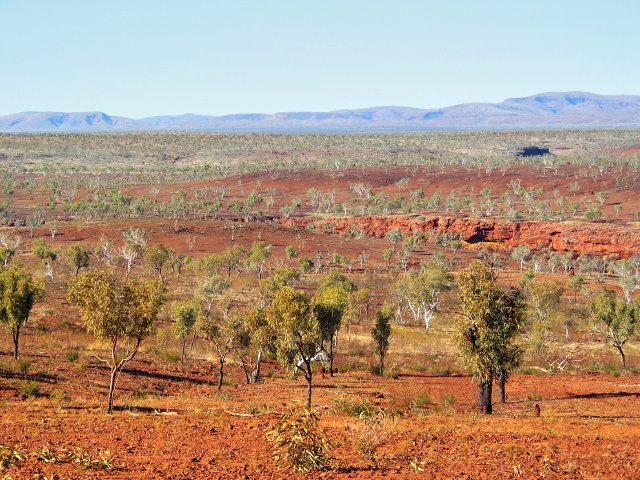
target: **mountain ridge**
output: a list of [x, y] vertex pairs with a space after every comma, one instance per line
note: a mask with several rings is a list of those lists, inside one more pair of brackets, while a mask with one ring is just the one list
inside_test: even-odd
[[0, 116], [0, 133], [41, 133], [58, 132], [64, 133], [136, 131], [187, 131], [285, 133], [311, 133], [405, 131], [555, 128], [575, 128], [640, 127], [640, 95], [600, 95], [587, 92], [573, 91], [569, 92], [546, 92], [524, 97], [508, 98], [498, 103], [465, 103], [435, 109], [395, 106], [380, 106], [357, 109], [344, 109], [325, 112], [278, 112], [273, 114], [255, 113], [242, 113], [217, 116], [193, 114], [151, 116], [138, 119], [109, 115], [101, 111], [79, 112], [45, 112], [31, 111]]

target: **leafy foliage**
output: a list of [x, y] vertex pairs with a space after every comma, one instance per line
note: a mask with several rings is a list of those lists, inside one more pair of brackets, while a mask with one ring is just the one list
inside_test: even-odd
[[[276, 333], [273, 344], [276, 356], [281, 364], [286, 367], [293, 367], [302, 371], [308, 384], [308, 394], [307, 405], [311, 407], [311, 393], [313, 372], [310, 359], [317, 353], [322, 341], [322, 336], [319, 322], [313, 313], [306, 294], [289, 286], [284, 286], [275, 293], [272, 304], [266, 308], [266, 317], [270, 330]], [[297, 365], [298, 359], [302, 359], [302, 366]]]
[[164, 300], [164, 286], [159, 279], [129, 279], [124, 283], [119, 283], [111, 273], [101, 270], [95, 270], [79, 276], [73, 281], [67, 295], [68, 301], [80, 309], [82, 320], [88, 331], [98, 339], [110, 345], [111, 355], [110, 359], [100, 359], [111, 368], [111, 384], [109, 392], [109, 405], [107, 410], [111, 413], [113, 393], [117, 376], [127, 362], [134, 358], [142, 341], [155, 331], [157, 317]]
[[65, 250], [64, 254], [74, 268], [75, 270], [75, 275], [77, 276], [81, 268], [89, 268], [90, 262], [91, 250], [87, 249], [80, 245], [76, 245], [74, 244]]
[[623, 348], [635, 331], [640, 321], [640, 307], [636, 304], [629, 304], [625, 300], [621, 299], [611, 290], [602, 290], [589, 305], [589, 308], [593, 319], [604, 324], [607, 328], [607, 335], [612, 341], [613, 345], [618, 351], [620, 355], [623, 367], [627, 366]]
[[377, 312], [375, 322], [371, 334], [374, 341], [375, 348], [375, 352], [379, 360], [379, 374], [384, 376], [384, 360], [390, 344], [391, 338], [391, 321], [393, 318], [393, 314], [388, 307]]
[[277, 465], [281, 466], [286, 463], [295, 473], [307, 473], [312, 471], [325, 469], [329, 465], [331, 445], [319, 424], [319, 419], [316, 413], [301, 405], [297, 405], [281, 417], [280, 422], [266, 434], [273, 445], [273, 457]]
[[14, 266], [0, 273], [0, 323], [4, 324], [10, 332], [14, 345], [14, 358], [18, 358], [19, 353], [18, 348], [19, 340], [21, 329], [26, 323], [35, 302], [44, 295], [44, 289], [37, 285], [32, 279], [21, 267]]
[[515, 342], [515, 337], [524, 322], [526, 304], [520, 291], [514, 288], [505, 290], [496, 283], [497, 275], [494, 269], [477, 260], [459, 273], [458, 280], [461, 314], [456, 324], [454, 336], [460, 353], [462, 362], [482, 388], [486, 397], [480, 405], [487, 408], [486, 413], [491, 413], [491, 384], [494, 378], [502, 376], [505, 381], [510, 372], [520, 364], [523, 352], [521, 346]]

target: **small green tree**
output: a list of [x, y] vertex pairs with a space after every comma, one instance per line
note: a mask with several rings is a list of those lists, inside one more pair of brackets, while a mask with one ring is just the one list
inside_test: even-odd
[[196, 263], [199, 270], [204, 270], [206, 273], [211, 274], [218, 273], [221, 269], [227, 273], [227, 279], [230, 279], [231, 273], [235, 270], [241, 271], [240, 269], [243, 264], [243, 260], [247, 257], [247, 251], [238, 245], [234, 245], [220, 252], [203, 258]]
[[204, 278], [197, 290], [197, 295], [202, 301], [205, 304], [207, 312], [211, 312], [214, 303], [223, 293], [231, 287], [231, 282], [217, 275], [212, 275]]
[[[260, 369], [261, 353], [263, 346], [261, 335], [263, 327], [266, 323], [262, 309], [254, 305], [238, 310], [235, 314], [239, 321], [238, 332], [233, 341], [232, 349], [241, 362], [245, 376], [246, 383], [251, 384], [258, 383], [261, 379]], [[254, 366], [252, 359], [257, 354], [257, 361]]]
[[15, 249], [11, 247], [0, 246], [0, 262], [2, 262], [2, 264], [3, 268], [7, 268], [11, 260], [15, 255]]
[[635, 304], [631, 304], [620, 298], [612, 290], [602, 290], [589, 305], [592, 317], [595, 321], [603, 323], [607, 328], [607, 336], [611, 340], [614, 347], [618, 351], [623, 368], [626, 368], [626, 358], [623, 348], [634, 333], [640, 321], [640, 308]]
[[162, 244], [154, 244], [146, 249], [144, 253], [144, 259], [147, 264], [164, 284], [166, 281], [166, 268], [169, 267], [174, 253], [168, 248]]
[[310, 259], [306, 258], [300, 258], [299, 261], [300, 271], [304, 274], [308, 273], [312, 268], [313, 267], [313, 263]]
[[21, 328], [26, 324], [35, 301], [42, 297], [44, 290], [34, 283], [31, 277], [20, 267], [14, 266], [0, 273], [0, 323], [4, 323], [11, 334], [14, 348], [14, 358], [18, 360], [19, 354], [19, 343]]
[[218, 357], [219, 372], [217, 389], [220, 391], [223, 385], [224, 373], [224, 369], [228, 355], [232, 352], [239, 336], [244, 334], [244, 327], [241, 316], [236, 314], [222, 315], [217, 312], [205, 312], [200, 316], [198, 328], [201, 337], [210, 343], [214, 348]]
[[388, 231], [386, 235], [386, 239], [391, 243], [393, 247], [393, 251], [395, 252], [398, 244], [403, 241], [405, 237], [405, 233], [401, 231], [398, 229], [393, 229], [389, 231]]
[[77, 277], [79, 272], [81, 268], [88, 268], [90, 264], [91, 251], [85, 248], [80, 245], [73, 245], [65, 250], [64, 255], [68, 260], [75, 270], [75, 276]]
[[577, 295], [583, 288], [585, 284], [585, 278], [580, 275], [576, 275], [572, 277], [568, 283], [568, 288], [572, 290], [574, 294], [574, 303], [577, 302]]
[[57, 253], [51, 249], [51, 248], [44, 239], [38, 239], [33, 242], [32, 254], [36, 257], [40, 259], [43, 263], [46, 269], [45, 275], [49, 277], [53, 280], [53, 263], [57, 258]]
[[254, 269], [258, 274], [258, 280], [261, 280], [267, 262], [271, 255], [271, 250], [272, 246], [261, 240], [257, 240], [252, 245], [247, 262], [248, 268]]
[[478, 403], [481, 411], [488, 414], [492, 413], [492, 387], [494, 379], [501, 378], [501, 386], [505, 384], [509, 373], [520, 364], [523, 349], [515, 342], [515, 337], [523, 322], [526, 309], [526, 305], [520, 291], [514, 288], [505, 290], [497, 284], [497, 275], [494, 269], [480, 261], [476, 260], [459, 273], [458, 280], [461, 314], [455, 326], [455, 339], [464, 365], [471, 373], [478, 386]]
[[431, 322], [439, 308], [441, 303], [441, 294], [447, 291], [451, 288], [452, 280], [452, 275], [435, 262], [429, 262], [424, 264], [421, 273], [411, 272], [406, 274], [391, 287], [396, 291], [395, 295], [405, 301], [411, 311], [416, 322], [421, 321], [425, 324], [426, 330], [429, 330]]
[[518, 261], [520, 266], [520, 270], [523, 270], [525, 264], [529, 259], [531, 255], [531, 250], [529, 246], [525, 245], [520, 245], [513, 249], [511, 253], [511, 259]]
[[633, 295], [636, 290], [640, 287], [637, 277], [633, 276], [624, 276], [620, 278], [619, 283], [620, 286], [626, 299], [627, 303], [631, 303], [633, 300]]
[[200, 308], [198, 304], [192, 300], [175, 301], [171, 308], [171, 316], [174, 322], [172, 328], [173, 332], [177, 339], [181, 341], [181, 363], [184, 363], [186, 356], [186, 347], [189, 337], [193, 332], [193, 328], [196, 322]]
[[384, 362], [386, 354], [390, 345], [391, 335], [391, 321], [394, 317], [394, 316], [390, 309], [382, 309], [376, 313], [376, 319], [371, 334], [374, 341], [375, 348], [375, 352], [379, 360], [379, 375], [384, 375], [385, 362]]
[[260, 383], [262, 380], [261, 368], [263, 352], [273, 350], [274, 340], [276, 335], [271, 329], [265, 313], [265, 309], [257, 304], [245, 309], [241, 313], [245, 327], [250, 337], [250, 343], [249, 348], [256, 356], [255, 366], [248, 379], [248, 383]]
[[387, 268], [389, 268], [389, 262], [392, 257], [394, 253], [394, 250], [390, 248], [388, 249], [384, 249], [383, 252], [383, 257], [386, 263]]
[[285, 286], [276, 292], [272, 303], [266, 310], [266, 316], [269, 327], [276, 335], [274, 342], [274, 347], [277, 358], [283, 366], [292, 367], [302, 372], [307, 382], [307, 408], [311, 409], [312, 399], [312, 382], [313, 378], [312, 359], [320, 350], [322, 339], [319, 323], [311, 311], [309, 301], [305, 293], [291, 287]]
[[285, 247], [285, 253], [287, 257], [288, 260], [290, 261], [298, 256], [298, 253], [293, 245], [289, 245]]
[[550, 332], [550, 320], [552, 315], [558, 308], [564, 288], [561, 284], [555, 281], [539, 281], [534, 280], [527, 282], [526, 287], [529, 305], [533, 319], [533, 328], [530, 336], [534, 350], [538, 353], [542, 353], [548, 348]]
[[323, 346], [329, 358], [329, 363], [330, 375], [333, 376], [334, 372], [334, 349], [336, 336], [339, 330], [348, 305], [348, 292], [341, 286], [330, 285], [320, 289], [312, 299], [312, 306], [313, 312], [319, 324]]
[[127, 362], [134, 358], [143, 340], [155, 332], [157, 318], [164, 300], [164, 288], [160, 280], [152, 279], [129, 279], [124, 283], [120, 283], [109, 271], [95, 270], [79, 275], [72, 283], [67, 296], [69, 302], [79, 308], [82, 320], [88, 331], [99, 340], [108, 344], [110, 348], [110, 358], [96, 357], [110, 368], [110, 380], [107, 413], [111, 413], [113, 408], [113, 399], [118, 377]]

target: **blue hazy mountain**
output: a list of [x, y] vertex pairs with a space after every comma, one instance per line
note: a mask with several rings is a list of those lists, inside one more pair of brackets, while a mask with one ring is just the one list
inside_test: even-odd
[[108, 115], [102, 112], [26, 112], [0, 116], [0, 131], [20, 133], [45, 132], [171, 131], [266, 132], [362, 132], [479, 129], [568, 128], [640, 127], [640, 96], [622, 95], [601, 95], [584, 92], [552, 92], [517, 98], [511, 98], [499, 103], [469, 103], [435, 109], [428, 109], [388, 106], [326, 112], [287, 112], [271, 114], [254, 113], [213, 116], [188, 114], [157, 116], [138, 119]]

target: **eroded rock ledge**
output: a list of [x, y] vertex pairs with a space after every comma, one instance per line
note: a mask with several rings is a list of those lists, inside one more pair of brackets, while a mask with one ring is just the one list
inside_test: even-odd
[[535, 249], [547, 248], [557, 251], [573, 251], [579, 253], [592, 253], [602, 255], [616, 254], [622, 257], [629, 257], [640, 253], [640, 223], [592, 223], [571, 221], [563, 222], [542, 222], [532, 221], [514, 222], [498, 220], [417, 215], [391, 215], [385, 216], [314, 218], [310, 217], [283, 219], [283, 224], [305, 228], [310, 224], [322, 231], [335, 234], [346, 234], [359, 230], [371, 237], [383, 238], [390, 230], [397, 229], [406, 233], [412, 233], [420, 230], [440, 234], [456, 234], [463, 240], [471, 244], [489, 242], [505, 248], [510, 248], [520, 245], [527, 245]]

